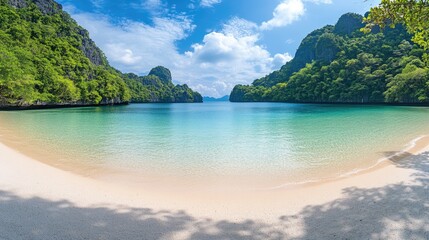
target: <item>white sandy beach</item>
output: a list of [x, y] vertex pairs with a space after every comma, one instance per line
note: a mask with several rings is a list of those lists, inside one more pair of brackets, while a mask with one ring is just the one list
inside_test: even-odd
[[339, 180], [291, 188], [280, 188], [269, 190], [223, 191], [215, 190], [186, 190], [175, 188], [173, 181], [170, 188], [157, 188], [156, 183], [129, 186], [111, 180], [90, 178], [53, 167], [24, 155], [0, 143], [0, 239], [429, 239], [429, 152], [426, 152], [429, 141], [426, 136], [418, 142], [414, 148], [377, 168]]

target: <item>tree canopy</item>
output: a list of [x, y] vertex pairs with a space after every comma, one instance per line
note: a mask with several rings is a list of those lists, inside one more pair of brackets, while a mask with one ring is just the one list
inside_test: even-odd
[[237, 85], [233, 90], [229, 100], [238, 102], [247, 101], [310, 102], [315, 103], [390, 103], [429, 104], [429, 69], [425, 66], [423, 58], [426, 51], [421, 45], [412, 43], [413, 37], [402, 24], [397, 24], [395, 28], [374, 29], [366, 35], [359, 30], [365, 25], [359, 22], [364, 18], [356, 14], [349, 13], [342, 16], [335, 26], [329, 26], [313, 31], [302, 42], [295, 55], [294, 59], [284, 65], [281, 69], [253, 82], [250, 86]]
[[131, 90], [131, 101], [141, 103], [159, 102], [172, 103], [180, 102], [183, 103], [202, 102], [203, 100], [201, 95], [197, 92], [195, 92], [185, 84], [183, 85], [173, 85], [172, 79], [170, 71], [164, 67], [159, 66], [152, 69], [148, 76], [138, 76], [134, 74], [124, 74], [123, 77], [128, 86]]
[[72, 104], [86, 105], [91, 104], [113, 104], [131, 101], [146, 102], [192, 102], [201, 99], [198, 93], [195, 93], [186, 86], [175, 87], [171, 81], [171, 74], [169, 70], [163, 67], [158, 67], [153, 70], [152, 76], [141, 82], [133, 82], [125, 75], [110, 66], [104, 54], [89, 37], [88, 32], [77, 24], [67, 13], [61, 10], [61, 5], [52, 0], [0, 0], [0, 107], [15, 106]]
[[[429, 1], [425, 0], [382, 0], [379, 6], [371, 8], [369, 15], [365, 18], [366, 26], [366, 33], [376, 26], [383, 28], [387, 26], [393, 27], [397, 24], [401, 24], [405, 25], [409, 33], [413, 35], [412, 40], [419, 45], [425, 50], [429, 50]], [[429, 63], [429, 59], [426, 53], [424, 57], [427, 63]]]

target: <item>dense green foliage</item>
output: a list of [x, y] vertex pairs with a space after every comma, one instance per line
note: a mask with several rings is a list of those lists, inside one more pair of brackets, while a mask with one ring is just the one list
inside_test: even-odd
[[192, 102], [196, 100], [200, 101], [199, 94], [193, 92], [186, 86], [173, 86], [168, 68], [156, 68], [150, 77], [140, 78], [145, 81], [138, 81], [139, 77], [125, 77], [118, 71], [110, 67], [106, 58], [102, 52], [89, 37], [88, 32], [77, 24], [68, 14], [61, 10], [62, 6], [51, 0], [0, 0], [0, 107], [11, 106], [47, 105], [68, 104], [110, 104], [127, 102], [133, 100], [140, 102]]
[[[429, 50], [429, 0], [382, 0], [379, 6], [371, 8], [369, 15], [365, 18], [366, 26], [366, 32], [370, 31], [375, 26], [380, 26], [383, 28], [387, 25], [393, 27], [397, 24], [404, 24], [409, 32], [413, 35], [412, 40], [426, 50]], [[428, 64], [429, 62], [429, 56], [425, 54], [424, 58]]]
[[198, 93], [193, 91], [186, 85], [174, 85], [172, 82], [171, 72], [166, 68], [159, 66], [150, 71], [149, 75], [143, 77], [132, 74], [127, 74], [123, 75], [124, 79], [131, 90], [131, 101], [134, 102], [146, 103], [153, 102], [163, 102], [170, 103], [181, 102], [185, 103], [198, 102], [202, 102], [202, 96]]
[[130, 97], [128, 89], [118, 73], [108, 65], [104, 57], [102, 62], [98, 65], [91, 62], [82, 50], [83, 42], [87, 41], [87, 32], [76, 24], [69, 15], [60, 10], [46, 15], [33, 2], [28, 2], [28, 6], [23, 8], [13, 8], [3, 0], [0, 3], [0, 105], [62, 104], [67, 103], [95, 104], [102, 103], [114, 103], [128, 101]]
[[286, 64], [279, 70], [263, 78], [257, 80], [250, 86], [239, 85], [234, 88], [230, 97], [230, 101], [262, 101], [340, 103], [429, 103], [429, 71], [422, 59], [425, 50], [418, 46], [411, 43], [411, 35], [400, 25], [393, 29], [374, 29], [371, 33], [365, 34], [360, 31], [363, 16], [355, 14], [347, 14], [342, 16], [336, 26], [327, 26], [311, 33], [304, 39], [299, 48], [294, 59]]

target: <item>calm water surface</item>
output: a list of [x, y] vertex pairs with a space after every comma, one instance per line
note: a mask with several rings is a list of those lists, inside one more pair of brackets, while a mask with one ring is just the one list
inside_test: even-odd
[[224, 102], [220, 103], [188, 104], [139, 104], [126, 106], [10, 112], [0, 112], [0, 129], [13, 129], [23, 145], [32, 145], [43, 151], [56, 154], [60, 163], [83, 163], [95, 167], [110, 167], [174, 175], [202, 176], [211, 175], [223, 176], [244, 175], [281, 175], [285, 177], [285, 181], [296, 182], [339, 176], [355, 170], [369, 167], [391, 152], [399, 151], [415, 138], [429, 133], [429, 109], [411, 107], [364, 106], [306, 105], [274, 103], [247, 103], [239, 104]]

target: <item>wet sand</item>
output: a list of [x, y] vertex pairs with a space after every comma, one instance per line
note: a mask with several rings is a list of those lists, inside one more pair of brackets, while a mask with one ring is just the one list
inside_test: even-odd
[[0, 239], [119, 239], [311, 239], [319, 235], [319, 239], [355, 238], [376, 239], [382, 238], [397, 239], [409, 238], [418, 239], [427, 239], [429, 230], [429, 191], [427, 187], [429, 179], [429, 158], [426, 151], [429, 144], [429, 137], [423, 137], [404, 153], [388, 153], [391, 157], [373, 168], [339, 179], [294, 186], [281, 186], [263, 189], [255, 187], [243, 189], [227, 185], [232, 179], [227, 179], [223, 182], [216, 179], [203, 181], [159, 178], [152, 176], [145, 181], [127, 184], [124, 178], [114, 172], [93, 177], [76, 174], [79, 170], [73, 171], [57, 168], [42, 161], [38, 161], [0, 143]]

